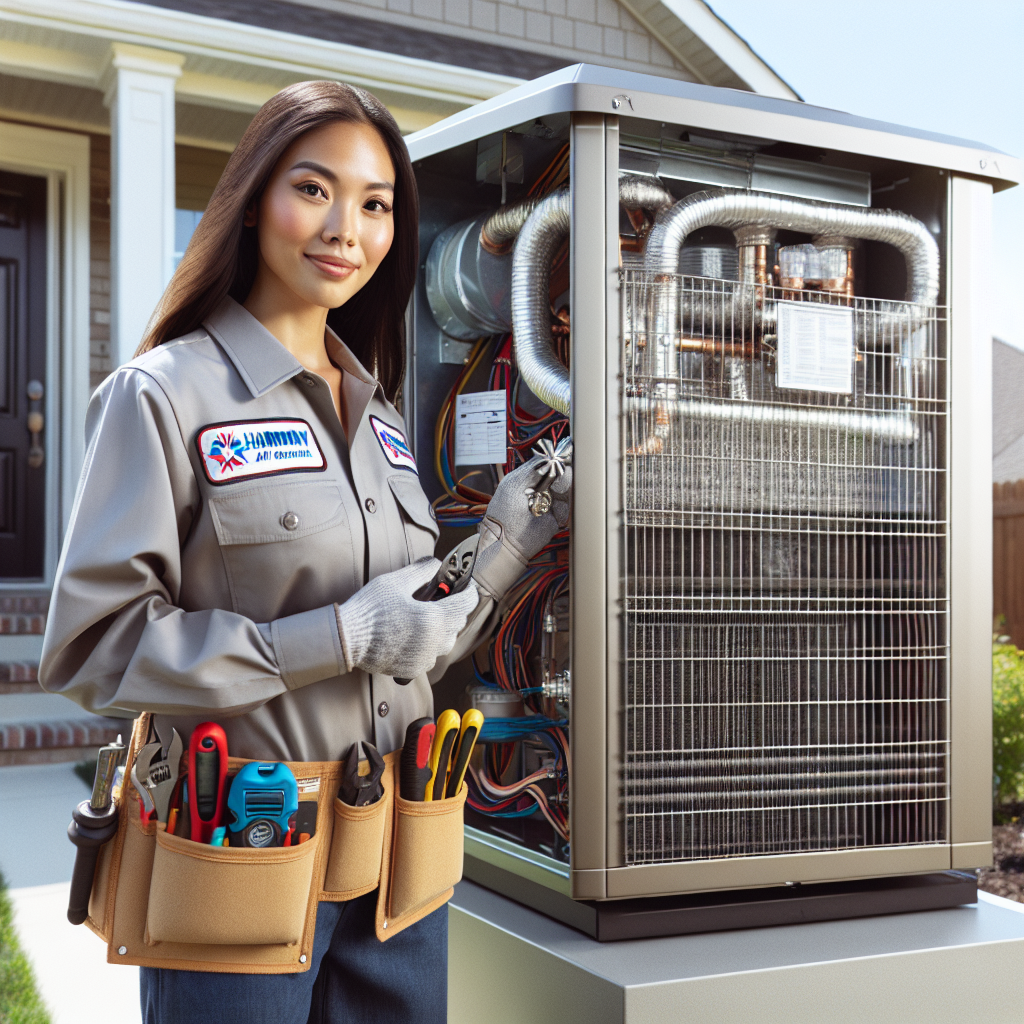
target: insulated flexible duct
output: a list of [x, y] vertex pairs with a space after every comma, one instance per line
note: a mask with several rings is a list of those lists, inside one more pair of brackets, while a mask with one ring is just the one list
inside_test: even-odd
[[533, 197], [513, 203], [506, 204], [490, 215], [481, 228], [479, 238], [481, 247], [492, 254], [499, 255], [508, 251], [525, 222], [541, 200], [538, 198]]
[[692, 194], [659, 215], [646, 247], [644, 270], [657, 275], [672, 275], [659, 290], [653, 327], [656, 335], [664, 341], [679, 333], [679, 315], [687, 322], [713, 323], [747, 332], [755, 324], [771, 334], [774, 330], [775, 305], [756, 301], [756, 288], [741, 285], [730, 293], [700, 294], [679, 290], [679, 253], [688, 235], [699, 228], [714, 225], [740, 231], [789, 229], [821, 236], [837, 236], [885, 242], [902, 253], [907, 267], [907, 304], [879, 301], [873, 305], [870, 336], [863, 316], [854, 318], [857, 342], [890, 343], [920, 326], [937, 300], [939, 285], [939, 255], [936, 241], [923, 223], [899, 211], [857, 208], [755, 192], [737, 192], [715, 189]]
[[570, 407], [569, 371], [558, 360], [552, 347], [549, 284], [552, 260], [560, 244], [569, 235], [571, 202], [568, 189], [549, 195], [538, 204], [520, 230], [513, 256], [511, 298], [514, 341], [517, 365], [522, 378], [537, 397], [552, 408], [568, 416]]
[[[536, 196], [502, 206], [488, 217], [480, 230], [480, 244], [487, 251], [497, 255], [507, 251], [530, 216], [542, 200]], [[619, 180], [619, 200], [622, 206], [631, 210], [641, 209], [655, 212], [672, 204], [673, 197], [655, 176], [622, 173]]]
[[928, 307], [936, 303], [939, 287], [939, 256], [937, 244], [925, 224], [899, 211], [866, 209], [784, 197], [760, 192], [730, 192], [720, 188], [692, 194], [659, 215], [646, 247], [645, 270], [661, 274], [678, 273], [679, 252], [688, 235], [699, 228], [711, 225], [735, 229], [754, 225], [817, 234], [838, 235], [882, 242], [892, 245], [902, 253], [906, 262], [908, 276], [907, 301]]
[[[880, 412], [830, 408], [788, 407], [743, 401], [717, 402], [677, 399], [661, 404], [668, 424], [669, 417], [761, 426], [774, 426], [821, 431], [834, 431], [861, 437], [876, 437], [904, 444], [916, 442], [920, 436], [920, 428], [913, 418], [903, 412]], [[626, 397], [623, 402], [625, 411], [650, 416], [651, 399]], [[645, 453], [653, 453], [649, 445]]]
[[[548, 196], [538, 203], [520, 228], [513, 256], [512, 283], [512, 319], [517, 364], [522, 377], [533, 392], [548, 406], [568, 415], [570, 406], [569, 371], [557, 360], [552, 349], [549, 283], [551, 263], [558, 248], [570, 232], [570, 198], [567, 189]], [[673, 197], [655, 177], [626, 174], [619, 178], [619, 200], [626, 209], [661, 210], [671, 205]]]

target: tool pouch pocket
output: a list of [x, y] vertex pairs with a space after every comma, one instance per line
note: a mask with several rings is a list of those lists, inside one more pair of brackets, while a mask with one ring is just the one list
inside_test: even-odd
[[464, 786], [454, 798], [427, 802], [407, 801], [396, 795], [386, 885], [382, 882], [377, 914], [377, 934], [383, 941], [419, 920], [451, 898], [454, 885], [461, 879], [463, 868], [463, 810], [468, 790]]
[[107, 907], [110, 891], [110, 874], [116, 840], [116, 834], [100, 848], [88, 906], [88, 916], [85, 923], [88, 928], [105, 941], [110, 941], [107, 925]]
[[147, 912], [147, 941], [221, 945], [252, 945], [295, 944], [302, 938], [320, 833], [299, 846], [264, 849], [215, 847], [167, 834], [162, 823], [158, 825]]
[[371, 891], [379, 885], [387, 820], [392, 811], [390, 787], [386, 780], [384, 797], [369, 806], [358, 807], [350, 806], [336, 797], [333, 802], [333, 831], [324, 884], [324, 895], [333, 900], [348, 900]]

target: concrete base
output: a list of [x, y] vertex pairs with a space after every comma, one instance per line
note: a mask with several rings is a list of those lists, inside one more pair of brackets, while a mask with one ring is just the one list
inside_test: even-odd
[[1024, 1019], [1024, 1002], [1019, 981], [1024, 971], [1024, 906], [979, 892], [979, 903], [945, 910], [709, 934], [603, 943], [468, 881], [461, 882], [450, 905], [449, 1024], [577, 1024], [647, 1024], [652, 1021], [694, 1024], [914, 1024], [1017, 1023]]

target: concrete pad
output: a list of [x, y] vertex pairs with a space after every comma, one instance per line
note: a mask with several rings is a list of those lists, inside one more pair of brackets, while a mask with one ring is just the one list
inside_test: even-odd
[[66, 918], [70, 881], [10, 890], [14, 913], [14, 922], [24, 952], [32, 964], [41, 995], [51, 1013], [52, 1024], [141, 1024], [138, 967], [106, 963], [106, 945], [84, 926], [72, 926]]
[[449, 906], [449, 1024], [522, 1024], [645, 1024], [668, 1021], [692, 1024], [851, 1024], [1020, 1024], [1020, 978], [1024, 969], [1024, 906], [982, 892], [976, 905], [909, 914], [638, 940], [602, 943], [464, 879]]

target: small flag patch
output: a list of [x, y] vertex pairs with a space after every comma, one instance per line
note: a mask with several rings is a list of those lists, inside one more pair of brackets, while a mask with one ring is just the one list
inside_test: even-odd
[[392, 466], [418, 472], [414, 458], [402, 431], [386, 423], [375, 416], [371, 415], [370, 420], [371, 426], [388, 461]]

